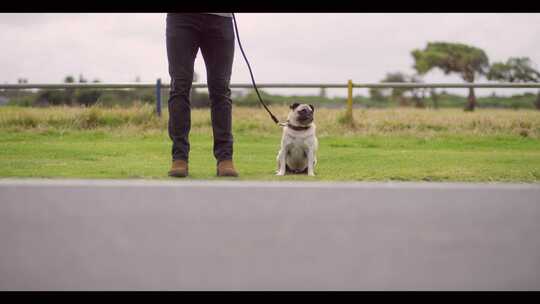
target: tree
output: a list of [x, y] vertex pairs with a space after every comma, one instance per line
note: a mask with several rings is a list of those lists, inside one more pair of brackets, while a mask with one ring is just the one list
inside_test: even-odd
[[[406, 97], [405, 98], [405, 93], [410, 92], [413, 96], [413, 100], [415, 101], [416, 105], [421, 107], [422, 101], [417, 96], [418, 89], [414, 88], [386, 88], [382, 89], [378, 88], [370, 88], [370, 94], [371, 98], [375, 100], [383, 100], [387, 97], [384, 96], [391, 96], [392, 99], [396, 101], [402, 106], [408, 105], [408, 101]], [[386, 74], [385, 78], [379, 82], [386, 83], [416, 83], [421, 82], [417, 76], [413, 75], [407, 75], [401, 72], [391, 72]]]
[[435, 88], [432, 88], [429, 90], [431, 99], [432, 99], [434, 108], [436, 109], [440, 108], [438, 106], [438, 95]]
[[490, 80], [502, 81], [511, 82], [540, 82], [540, 73], [534, 68], [531, 60], [527, 57], [511, 57], [504, 63], [500, 62], [496, 62], [492, 64], [488, 73], [486, 77]]
[[[411, 92], [413, 100], [415, 103], [415, 107], [420, 108], [424, 108], [425, 106], [424, 102], [423, 101], [425, 98], [425, 89], [423, 88], [410, 88], [405, 90]], [[423, 81], [416, 75], [412, 75], [408, 77], [408, 81], [406, 82], [415, 83], [420, 83]], [[417, 96], [421, 93], [421, 97]]]
[[386, 99], [386, 98], [383, 94], [381, 89], [377, 88], [370, 88], [369, 90], [369, 94], [371, 99], [377, 101], [385, 101]]
[[[406, 100], [403, 95], [405, 89], [401, 88], [372, 88], [370, 91], [370, 95], [375, 99], [382, 99], [381, 97], [391, 96], [391, 98], [395, 101], [397, 100], [402, 107], [408, 104]], [[406, 82], [407, 77], [404, 73], [400, 72], [390, 72], [379, 82], [386, 83], [392, 82], [397, 83], [401, 83]]]
[[[69, 105], [71, 105], [73, 102], [74, 95], [75, 93], [74, 89], [70, 88], [66, 89], [65, 90], [65, 103]], [[64, 78], [64, 82], [67, 83], [73, 83], [75, 82], [75, 78], [73, 76], [69, 75]]]
[[[102, 94], [101, 90], [91, 89], [76, 89], [74, 95], [75, 93], [75, 99], [79, 105], [90, 106], [91, 106], [97, 103]], [[88, 83], [88, 79], [84, 78], [84, 77], [81, 73], [79, 76], [79, 83]], [[100, 81], [98, 79], [94, 79], [94, 83], [96, 83]]]
[[326, 88], [322, 87], [320, 89], [319, 97], [323, 98], [327, 98]]
[[[501, 62], [496, 62], [491, 65], [487, 78], [490, 80], [505, 82], [540, 82], [540, 73], [534, 66], [533, 62], [527, 57], [510, 57], [505, 63]], [[539, 90], [535, 104], [536, 108], [540, 110], [540, 92]]]
[[[429, 42], [424, 50], [415, 49], [411, 53], [415, 61], [414, 68], [421, 76], [435, 68], [439, 68], [447, 75], [451, 73], [456, 73], [460, 75], [465, 82], [473, 83], [476, 78], [486, 74], [489, 68], [489, 61], [488, 57], [484, 51], [478, 48], [459, 43], [435, 42]], [[474, 88], [469, 88], [468, 102], [465, 108], [466, 111], [473, 111], [476, 105], [476, 100]]]
[[76, 99], [78, 104], [87, 106], [91, 106], [97, 103], [102, 94], [103, 93], [99, 90], [81, 90], [77, 92]]

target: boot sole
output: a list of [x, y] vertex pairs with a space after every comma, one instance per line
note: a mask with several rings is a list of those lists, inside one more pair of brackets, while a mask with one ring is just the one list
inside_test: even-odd
[[236, 174], [230, 173], [220, 174], [218, 170], [216, 173], [216, 175], [219, 177], [238, 177], [238, 176], [237, 172]]
[[188, 175], [188, 173], [178, 172], [170, 171], [172, 172], [168, 172], [168, 175], [171, 177], [187, 177]]

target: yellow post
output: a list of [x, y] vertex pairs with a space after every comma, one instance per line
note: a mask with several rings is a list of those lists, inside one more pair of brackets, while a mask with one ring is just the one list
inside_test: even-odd
[[353, 85], [352, 80], [348, 80], [348, 93], [347, 108], [347, 112], [346, 114], [351, 123], [353, 119], [352, 109], [353, 101]]

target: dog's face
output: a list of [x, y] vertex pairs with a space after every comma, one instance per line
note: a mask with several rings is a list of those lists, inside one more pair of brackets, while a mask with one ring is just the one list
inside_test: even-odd
[[291, 110], [288, 116], [289, 122], [296, 125], [301, 125], [306, 126], [313, 122], [314, 118], [314, 106], [310, 104], [305, 104], [293, 103], [290, 107]]

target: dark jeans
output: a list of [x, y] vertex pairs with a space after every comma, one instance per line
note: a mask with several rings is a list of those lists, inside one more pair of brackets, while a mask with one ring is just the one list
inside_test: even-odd
[[190, 147], [189, 140], [191, 121], [190, 93], [193, 79], [195, 58], [200, 47], [206, 67], [208, 88], [211, 105], [211, 118], [213, 130], [214, 146], [214, 155], [217, 161], [232, 159], [233, 153], [232, 117], [231, 113], [232, 107], [231, 92], [229, 87], [234, 53], [234, 32], [231, 18], [207, 14], [184, 14], [168, 13], [166, 21], [166, 42], [171, 84], [170, 97], [168, 101], [169, 117], [168, 131], [172, 142], [172, 160], [188, 160]]

